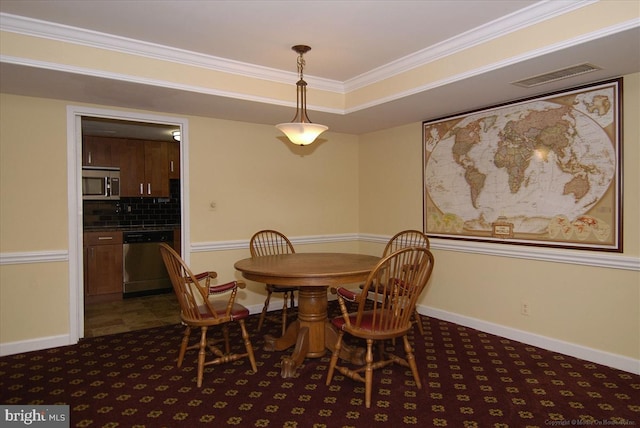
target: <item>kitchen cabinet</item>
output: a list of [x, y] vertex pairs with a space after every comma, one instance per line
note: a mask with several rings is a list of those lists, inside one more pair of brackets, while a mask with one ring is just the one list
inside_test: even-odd
[[168, 164], [169, 172], [169, 179], [180, 179], [180, 143], [167, 143]]
[[123, 247], [122, 232], [118, 231], [108, 232], [85, 232], [83, 244], [84, 248], [84, 273], [85, 301], [89, 303], [93, 301], [116, 300], [122, 299], [123, 285]]
[[144, 166], [144, 143], [134, 140], [126, 140], [117, 144], [117, 150], [119, 154], [120, 162], [120, 193], [121, 197], [142, 196], [143, 188], [143, 184], [145, 179]]
[[120, 161], [120, 191], [121, 197], [170, 197], [169, 180], [169, 169], [167, 147], [168, 143], [164, 142], [128, 139], [116, 145]]
[[83, 136], [82, 155], [82, 166], [109, 167], [117, 167], [119, 160], [117, 154], [117, 150], [114, 154], [113, 146], [120, 140], [106, 137], [88, 136]]

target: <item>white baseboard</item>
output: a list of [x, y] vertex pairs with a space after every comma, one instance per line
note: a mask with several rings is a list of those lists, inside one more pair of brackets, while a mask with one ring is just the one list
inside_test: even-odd
[[640, 360], [595, 349], [524, 331], [446, 311], [422, 305], [418, 305], [417, 309], [420, 314], [474, 329], [524, 343], [544, 349], [555, 352], [636, 374], [640, 374]]
[[16, 354], [29, 352], [52, 348], [70, 345], [73, 344], [70, 340], [69, 335], [60, 335], [58, 336], [53, 336], [27, 340], [0, 344], [0, 356], [12, 355]]
[[[547, 337], [470, 317], [422, 305], [418, 305], [417, 309], [420, 314], [499, 336], [541, 348], [611, 367], [628, 372], [640, 375], [640, 360], [635, 359]], [[0, 356], [10, 355], [70, 345], [72, 344], [68, 335], [60, 335], [48, 337], [0, 344]], [[260, 313], [262, 309], [262, 304], [248, 306], [251, 314]], [[270, 302], [269, 311], [281, 309], [281, 302]]]
[[[76, 343], [70, 341], [70, 335], [58, 335], [60, 336], [55, 336], [32, 339], [22, 341], [3, 343], [0, 344], [0, 357], [4, 356], [36, 351], [58, 347], [72, 345]], [[261, 313], [263, 307], [263, 303], [259, 303], [253, 305], [247, 306], [251, 314], [257, 314]], [[273, 299], [270, 303], [269, 307], [269, 311], [273, 311], [282, 309], [282, 302], [277, 299]], [[296, 307], [297, 305], [297, 298], [296, 300]]]
[[[458, 314], [422, 305], [418, 305], [417, 309], [420, 314], [474, 329], [555, 352], [614, 368], [636, 374], [640, 374], [640, 360], [635, 359], [579, 345], [505, 326]], [[282, 301], [271, 301], [268, 310], [272, 311], [281, 309]], [[262, 309], [262, 304], [249, 306], [251, 314], [260, 313]], [[335, 300], [335, 296], [330, 295], [328, 300]]]

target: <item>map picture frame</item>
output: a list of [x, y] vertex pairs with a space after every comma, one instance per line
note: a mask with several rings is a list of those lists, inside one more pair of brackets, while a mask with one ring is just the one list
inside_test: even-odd
[[599, 251], [622, 252], [622, 77], [423, 122], [423, 211], [424, 231], [429, 237], [447, 239]]

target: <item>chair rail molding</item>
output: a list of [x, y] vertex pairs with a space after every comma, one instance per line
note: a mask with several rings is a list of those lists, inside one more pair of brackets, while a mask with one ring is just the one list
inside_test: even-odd
[[[562, 249], [487, 243], [460, 241], [452, 241], [434, 238], [430, 240], [432, 250], [438, 250], [460, 252], [495, 256], [572, 264], [606, 268], [640, 271], [640, 258], [600, 252], [568, 249]], [[295, 236], [289, 238], [293, 244], [314, 244], [356, 241], [386, 244], [391, 237], [390, 235], [349, 233], [351, 234]], [[249, 239], [242, 240], [203, 242], [195, 242], [191, 244], [191, 252], [223, 251], [249, 248]]]
[[640, 271], [640, 257], [633, 257], [595, 251], [526, 246], [518, 245], [451, 241], [443, 239], [431, 239], [431, 245], [432, 249], [470, 253], [542, 261], [606, 268]]
[[[432, 250], [451, 251], [505, 257], [571, 264], [605, 268], [640, 271], [640, 258], [592, 251], [574, 250], [567, 250], [526, 246], [494, 244], [486, 243], [455, 241], [440, 239], [430, 239]], [[0, 266], [33, 263], [64, 262], [69, 261], [69, 252], [65, 250], [47, 250], [39, 251], [0, 253]], [[301, 236], [289, 238], [293, 244], [316, 244], [354, 241], [369, 242], [385, 245], [391, 237], [387, 235], [348, 233], [350, 234], [320, 235]], [[249, 249], [249, 239], [237, 240], [202, 242], [191, 243], [190, 248], [191, 253], [245, 249]]]
[[0, 265], [10, 265], [21, 264], [38, 263], [61, 262], [69, 261], [69, 253], [65, 250], [52, 250], [50, 251], [15, 252], [9, 253], [0, 253]]

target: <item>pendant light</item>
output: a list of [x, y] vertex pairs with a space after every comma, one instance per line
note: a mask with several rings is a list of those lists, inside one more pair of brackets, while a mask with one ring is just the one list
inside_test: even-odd
[[297, 99], [295, 116], [290, 123], [282, 123], [275, 126], [286, 135], [293, 144], [304, 146], [313, 143], [320, 134], [329, 128], [326, 126], [312, 123], [308, 117], [306, 107], [306, 88], [307, 84], [303, 78], [303, 70], [305, 63], [303, 55], [311, 49], [308, 45], [296, 45], [291, 48], [298, 54], [297, 65], [299, 79], [296, 84]]

